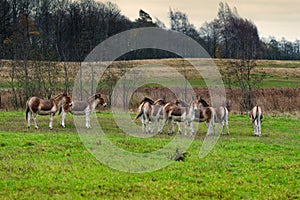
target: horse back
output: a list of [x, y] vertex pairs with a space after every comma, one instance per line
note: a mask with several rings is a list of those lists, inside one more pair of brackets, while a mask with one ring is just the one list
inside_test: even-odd
[[262, 111], [260, 107], [258, 106], [256, 106], [252, 108], [250, 115], [251, 119], [253, 122], [258, 118], [261, 120], [263, 118], [262, 113]]
[[219, 107], [218, 107], [215, 109], [216, 115], [218, 121], [221, 122], [224, 120], [225, 120], [226, 116], [227, 114], [228, 116], [228, 111], [226, 107], [221, 106]]
[[73, 104], [73, 106], [71, 110], [72, 111], [76, 112], [83, 111], [89, 106], [88, 102], [84, 101], [74, 101]]
[[33, 113], [35, 113], [39, 110], [39, 106], [41, 102], [41, 99], [37, 97], [31, 97], [27, 102], [27, 104], [30, 109]]
[[55, 103], [53, 99], [45, 100], [40, 99], [40, 101], [39, 110], [43, 111], [47, 111], [52, 110], [55, 105]]

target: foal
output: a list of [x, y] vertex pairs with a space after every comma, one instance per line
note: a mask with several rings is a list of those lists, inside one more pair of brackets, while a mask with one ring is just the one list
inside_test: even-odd
[[72, 107], [72, 100], [70, 96], [66, 92], [58, 95], [53, 98], [46, 100], [36, 97], [30, 97], [26, 103], [26, 120], [28, 124], [28, 128], [30, 128], [30, 117], [32, 116], [34, 123], [35, 130], [36, 129], [38, 129], [36, 118], [36, 114], [43, 115], [50, 115], [50, 119], [49, 128], [52, 129], [52, 125], [53, 117], [58, 110], [63, 106], [67, 108]]
[[72, 108], [70, 109], [64, 106], [62, 111], [63, 111], [62, 117], [60, 123], [62, 127], [65, 127], [65, 123], [64, 121], [67, 113], [69, 112], [74, 115], [85, 115], [86, 117], [86, 126], [87, 128], [91, 128], [90, 123], [90, 116], [92, 112], [94, 112], [95, 109], [98, 104], [99, 104], [105, 107], [107, 104], [103, 98], [102, 98], [100, 93], [96, 94], [95, 94], [90, 97], [89, 97], [87, 101], [74, 101], [74, 104]]
[[262, 112], [262, 111], [261, 107], [257, 106], [256, 106], [254, 107], [253, 107], [250, 113], [250, 119], [254, 125], [254, 136], [261, 136], [261, 121], [263, 117]]
[[[163, 107], [166, 103], [164, 98], [159, 99], [155, 101], [147, 97], [143, 97], [145, 98], [140, 102], [140, 105], [138, 109], [138, 115], [133, 119], [136, 120], [140, 117], [143, 117], [141, 118], [142, 124], [142, 129], [143, 133], [153, 133], [154, 131], [155, 122], [158, 126], [158, 133], [161, 133], [162, 131], [160, 124], [160, 120], [163, 119], [163, 115], [162, 111]], [[148, 131], [147, 129], [148, 126]]]

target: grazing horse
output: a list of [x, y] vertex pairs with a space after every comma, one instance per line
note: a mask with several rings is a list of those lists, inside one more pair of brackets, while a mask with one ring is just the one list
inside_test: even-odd
[[263, 117], [262, 112], [262, 111], [261, 107], [257, 106], [256, 106], [254, 107], [253, 107], [250, 113], [250, 119], [254, 125], [254, 136], [261, 136], [261, 121]]
[[105, 107], [107, 104], [103, 98], [102, 97], [100, 93], [90, 96], [87, 100], [88, 101], [74, 101], [73, 103], [73, 107], [70, 109], [66, 108], [68, 107], [63, 107], [62, 111], [63, 111], [62, 117], [60, 123], [62, 127], [65, 127], [65, 125], [64, 121], [67, 113], [69, 112], [74, 115], [85, 115], [86, 117], [86, 128], [91, 128], [90, 123], [90, 116], [93, 111], [94, 113], [94, 111], [98, 104], [99, 104]]
[[53, 117], [58, 110], [63, 106], [67, 108], [73, 107], [72, 106], [72, 100], [70, 96], [66, 92], [58, 95], [53, 98], [46, 100], [36, 97], [30, 97], [26, 103], [26, 120], [28, 124], [28, 128], [30, 128], [30, 117], [32, 116], [34, 123], [35, 129], [39, 129], [38, 128], [36, 120], [36, 116], [37, 114], [42, 115], [50, 115], [50, 119], [49, 128], [52, 129], [52, 125]]
[[[133, 119], [136, 120], [140, 117], [143, 117], [141, 118], [142, 124], [142, 129], [143, 133], [153, 133], [155, 124], [159, 125], [158, 126], [158, 133], [161, 133], [162, 131], [160, 124], [160, 120], [163, 119], [163, 115], [162, 111], [163, 107], [166, 103], [164, 98], [159, 99], [155, 101], [147, 97], [143, 97], [145, 98], [140, 102], [140, 105], [138, 109], [138, 115]], [[148, 126], [148, 131], [147, 129]]]
[[229, 134], [228, 115], [228, 109], [224, 106], [220, 106], [216, 108], [210, 107], [209, 104], [203, 99], [201, 98], [197, 101], [199, 101], [200, 107], [199, 111], [196, 115], [196, 121], [197, 121], [201, 122], [206, 121], [208, 128], [209, 128], [208, 133], [208, 135], [211, 131], [211, 129], [212, 127], [215, 135], [215, 123], [217, 122], [221, 124], [222, 126], [222, 136], [224, 133], [224, 128], [226, 124], [227, 134], [228, 136]]
[[[190, 128], [190, 135], [192, 136], [194, 132], [193, 123], [195, 117], [195, 113], [199, 106], [198, 101], [196, 100], [191, 101], [189, 105], [184, 102], [180, 100], [176, 100], [175, 102], [168, 103], [164, 106], [163, 111], [164, 115], [163, 126], [165, 125], [168, 120], [168, 134], [173, 134], [174, 132], [174, 122], [177, 122], [178, 128], [178, 133], [182, 134], [181, 133], [180, 122], [184, 122], [184, 134], [187, 135], [187, 126], [191, 127]], [[170, 131], [170, 123], [172, 123], [172, 131]]]

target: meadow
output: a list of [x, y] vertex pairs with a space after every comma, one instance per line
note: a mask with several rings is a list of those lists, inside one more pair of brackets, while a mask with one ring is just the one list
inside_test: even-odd
[[[27, 129], [24, 112], [18, 111], [0, 113], [0, 199], [7, 199], [295, 199], [300, 198], [300, 126], [299, 119], [294, 118], [265, 116], [262, 125], [262, 137], [254, 137], [252, 125], [247, 115], [230, 115], [229, 121], [230, 129], [230, 135], [220, 137], [216, 145], [208, 155], [202, 159], [198, 156], [206, 131], [205, 123], [201, 123], [195, 138], [187, 151], [184, 161], [174, 161], [168, 166], [156, 171], [144, 173], [126, 173], [112, 169], [98, 161], [85, 147], [76, 131], [72, 116], [68, 115], [65, 129], [59, 127], [59, 116], [54, 117], [54, 131], [48, 129], [49, 116], [38, 116], [39, 130]], [[126, 135], [116, 125], [110, 112], [97, 113], [97, 118], [108, 139], [121, 148], [134, 152], [153, 151], [169, 143], [172, 137], [166, 134], [158, 135], [148, 138], [137, 138]]]

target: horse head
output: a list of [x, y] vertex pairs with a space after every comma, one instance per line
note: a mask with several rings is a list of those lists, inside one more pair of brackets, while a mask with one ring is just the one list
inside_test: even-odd
[[106, 108], [107, 104], [101, 94], [102, 93], [97, 93], [95, 94], [89, 98], [89, 101], [94, 101], [95, 100], [99, 102], [99, 104], [103, 106], [104, 108], [105, 106]]
[[194, 110], [198, 110], [200, 107], [200, 101], [199, 103], [198, 99], [194, 100], [192, 100], [190, 104], [190, 107], [194, 109]]
[[70, 107], [74, 106], [73, 105], [73, 101], [70, 95], [66, 92], [64, 92], [63, 95], [64, 101], [64, 105], [68, 105]]

